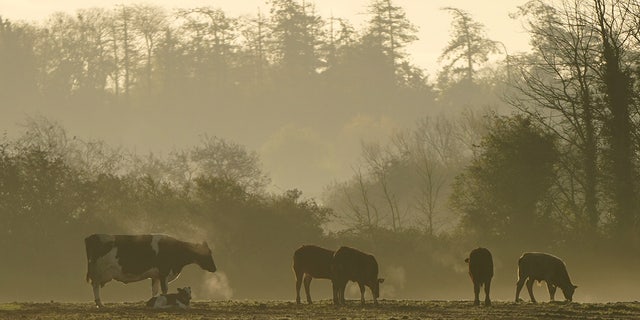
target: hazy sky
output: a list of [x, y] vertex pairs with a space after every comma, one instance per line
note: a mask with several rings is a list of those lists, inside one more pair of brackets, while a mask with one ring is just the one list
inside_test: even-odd
[[[470, 12], [475, 19], [485, 25], [487, 33], [490, 38], [504, 43], [510, 53], [527, 50], [528, 46], [528, 37], [522, 28], [520, 22], [510, 19], [508, 15], [527, 0], [494, 0], [490, 1], [474, 0], [395, 0], [395, 2], [405, 8], [409, 19], [419, 27], [419, 39], [410, 49], [410, 53], [416, 63], [427, 70], [430, 75], [438, 71], [437, 58], [448, 40], [451, 18], [449, 14], [439, 9], [447, 6], [459, 8]], [[28, 20], [41, 19], [56, 11], [63, 11], [73, 13], [76, 9], [91, 7], [111, 7], [117, 4], [134, 4], [142, 1], [102, 0], [0, 0], [0, 15], [12, 19], [24, 19]], [[168, 8], [186, 8], [200, 6], [212, 6], [222, 9], [230, 15], [255, 14], [259, 8], [266, 12], [269, 7], [265, 0], [183, 0], [179, 1], [169, 0], [149, 0], [142, 3], [162, 5]], [[318, 11], [322, 16], [328, 17], [332, 14], [337, 17], [347, 18], [357, 26], [361, 25], [366, 19], [366, 7], [370, 0], [307, 0], [315, 3]]]

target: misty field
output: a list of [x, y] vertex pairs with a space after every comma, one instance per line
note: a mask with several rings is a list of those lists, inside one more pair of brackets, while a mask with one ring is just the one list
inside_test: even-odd
[[312, 305], [298, 305], [290, 301], [235, 301], [194, 302], [190, 310], [175, 310], [167, 311], [151, 310], [145, 307], [143, 302], [131, 303], [110, 303], [105, 310], [95, 309], [92, 303], [14, 303], [0, 304], [0, 319], [191, 319], [572, 319], [640, 319], [640, 302], [600, 303], [544, 303], [534, 304], [528, 303], [496, 302], [490, 307], [474, 307], [470, 301], [428, 301], [384, 300], [377, 306], [369, 304], [363, 307], [356, 301], [349, 301], [347, 306], [335, 307], [327, 299]]

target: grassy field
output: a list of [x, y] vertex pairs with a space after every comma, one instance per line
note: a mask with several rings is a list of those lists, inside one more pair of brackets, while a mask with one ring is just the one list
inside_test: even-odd
[[542, 303], [536, 304], [526, 303], [496, 302], [490, 307], [474, 307], [470, 301], [408, 301], [382, 300], [379, 306], [374, 306], [368, 302], [366, 306], [361, 306], [358, 301], [349, 301], [347, 306], [335, 307], [327, 300], [310, 305], [300, 305], [287, 301], [229, 301], [193, 302], [191, 309], [163, 311], [151, 310], [145, 307], [143, 302], [133, 303], [116, 303], [106, 304], [107, 308], [99, 310], [89, 303], [16, 303], [0, 304], [0, 319], [169, 319], [335, 319], [384, 319], [388, 320], [413, 319], [640, 319], [640, 302], [608, 303], [604, 304], [590, 303]]

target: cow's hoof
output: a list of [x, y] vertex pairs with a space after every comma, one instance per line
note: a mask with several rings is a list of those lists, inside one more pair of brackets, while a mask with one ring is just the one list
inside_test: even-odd
[[491, 301], [485, 301], [484, 304], [486, 306], [491, 306]]
[[521, 303], [525, 301], [524, 300], [520, 298], [518, 298], [514, 301], [517, 303]]
[[474, 306], [478, 306], [480, 304], [479, 300], [475, 300], [474, 302]]

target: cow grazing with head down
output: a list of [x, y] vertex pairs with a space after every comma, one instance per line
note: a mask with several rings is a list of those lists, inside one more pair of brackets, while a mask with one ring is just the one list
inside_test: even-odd
[[491, 305], [490, 296], [490, 291], [491, 281], [494, 273], [493, 266], [492, 256], [489, 250], [485, 248], [478, 248], [473, 250], [472, 250], [469, 256], [465, 261], [469, 266], [469, 274], [474, 286], [474, 305], [479, 305], [480, 303], [479, 297], [480, 287], [484, 285], [485, 297], [485, 305], [487, 306]]
[[344, 294], [346, 287], [347, 281], [353, 281], [358, 283], [361, 294], [361, 304], [365, 303], [364, 295], [365, 289], [365, 285], [369, 287], [373, 296], [374, 304], [378, 304], [377, 299], [379, 296], [379, 286], [385, 279], [378, 279], [378, 264], [374, 256], [362, 252], [352, 248], [342, 246], [334, 253], [331, 266], [333, 289], [333, 298], [334, 304], [345, 304]]
[[177, 278], [184, 266], [195, 263], [205, 270], [215, 273], [216, 269], [211, 252], [206, 242], [199, 244], [181, 241], [166, 235], [121, 235], [93, 234], [85, 239], [86, 252], [88, 265], [87, 280], [93, 287], [95, 302], [98, 307], [103, 307], [100, 297], [99, 290], [108, 282], [114, 279], [124, 283], [134, 282], [150, 278], [152, 282], [152, 297], [157, 296], [160, 287], [163, 294], [167, 293], [169, 283]]
[[331, 279], [331, 262], [333, 257], [334, 251], [313, 245], [304, 245], [296, 250], [293, 257], [293, 268], [296, 279], [296, 303], [301, 304], [300, 293], [300, 288], [304, 277], [304, 284], [307, 301], [310, 305], [312, 302], [310, 292], [310, 285], [312, 278], [327, 279]]
[[528, 292], [532, 302], [536, 303], [533, 293], [532, 287], [534, 281], [546, 281], [551, 301], [553, 301], [557, 286], [561, 288], [566, 300], [571, 301], [574, 293], [577, 287], [571, 283], [565, 264], [560, 258], [546, 253], [531, 252], [529, 253], [524, 253], [520, 258], [518, 262], [518, 274], [519, 278], [517, 284], [515, 302], [520, 301], [519, 294], [526, 280]]
[[190, 302], [192, 297], [191, 294], [191, 287], [186, 287], [184, 288], [177, 288], [178, 293], [164, 294], [153, 297], [147, 301], [146, 306], [152, 308], [159, 309], [176, 308], [185, 309], [189, 308]]

